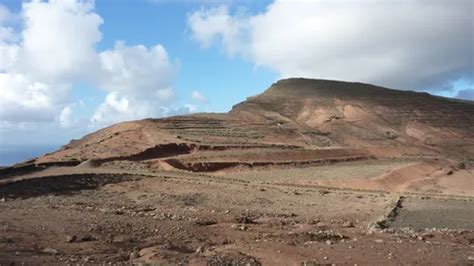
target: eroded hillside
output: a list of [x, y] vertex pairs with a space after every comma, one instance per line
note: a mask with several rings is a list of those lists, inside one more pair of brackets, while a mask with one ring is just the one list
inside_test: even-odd
[[61, 150], [37, 159], [37, 163], [60, 161], [83, 161], [93, 159], [109, 160], [122, 159], [145, 160], [206, 151], [239, 151], [251, 149], [277, 148], [285, 150], [296, 149], [346, 148], [360, 149], [360, 153], [366, 152], [379, 157], [392, 157], [426, 155], [436, 156], [441, 155], [457, 159], [472, 158], [474, 151], [474, 102], [437, 97], [422, 93], [393, 90], [365, 84], [321, 80], [289, 79], [279, 81], [261, 94], [237, 105], [227, 114], [200, 114], [160, 119], [150, 119], [121, 123], [104, 129], [64, 146]]
[[413, 92], [393, 90], [365, 84], [323, 80], [290, 79], [278, 81], [264, 92], [237, 105], [227, 114], [199, 114], [119, 123], [71, 142], [55, 152], [0, 170], [0, 264], [139, 263], [182, 265], [262, 265], [377, 264], [468, 264], [474, 262], [474, 166], [474, 103]]

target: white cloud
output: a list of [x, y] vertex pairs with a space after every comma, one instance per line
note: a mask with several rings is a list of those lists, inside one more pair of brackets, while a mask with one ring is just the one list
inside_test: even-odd
[[4, 43], [11, 42], [17, 40], [17, 37], [14, 31], [11, 27], [0, 27], [0, 41]]
[[11, 28], [2, 28], [0, 25], [0, 72], [10, 69], [14, 66], [18, 56], [20, 48], [19, 45], [11, 44], [8, 42], [15, 38], [14, 33]]
[[92, 122], [97, 125], [106, 125], [120, 121], [144, 118], [149, 117], [162, 116], [162, 110], [159, 106], [166, 105], [174, 96], [174, 91], [171, 86], [177, 68], [170, 62], [166, 51], [160, 44], [149, 48], [141, 45], [128, 47], [122, 42], [117, 42], [113, 50], [107, 50], [99, 54], [102, 71], [100, 81], [100, 87], [108, 91], [109, 93], [104, 103], [101, 104], [91, 119]]
[[183, 105], [185, 106], [179, 109], [182, 110], [186, 110], [182, 113], [193, 113], [197, 111], [198, 107], [196, 105], [190, 104], [185, 104], [187, 105]]
[[166, 50], [160, 45], [153, 46], [149, 49], [142, 45], [128, 47], [122, 42], [117, 42], [113, 50], [108, 50], [100, 53], [100, 60], [103, 71], [100, 80], [101, 88], [111, 92], [119, 92], [139, 98], [144, 97], [157, 97], [166, 99], [172, 96], [169, 92], [170, 83], [174, 77], [175, 68], [169, 61]]
[[196, 112], [198, 108], [196, 105], [190, 104], [186, 104], [178, 108], [163, 108], [162, 111], [163, 116], [171, 116], [184, 115]]
[[[70, 90], [74, 82], [90, 79], [91, 73], [97, 73], [96, 62], [95, 44], [102, 38], [98, 28], [103, 21], [98, 15], [92, 12], [93, 4], [87, 1], [60, 1], [52, 0], [48, 2], [36, 1], [23, 3], [21, 15], [13, 15], [4, 7], [0, 8], [0, 28], [0, 57], [1, 85], [0, 90], [2, 94], [0, 119], [12, 123], [43, 121], [51, 122], [58, 119], [62, 110], [70, 101]], [[8, 20], [13, 17], [21, 18], [23, 25], [19, 33], [13, 31], [12, 27], [7, 27]], [[9, 15], [4, 17], [4, 13]]]
[[[99, 27], [103, 22], [102, 18], [94, 12], [94, 1], [64, 0], [23, 2], [20, 16], [13, 14], [0, 4], [0, 92], [2, 96], [0, 100], [0, 122], [9, 125], [42, 121], [57, 124], [64, 128], [71, 128], [79, 120], [74, 118], [71, 90], [75, 83], [87, 83], [109, 92], [107, 96], [90, 119], [93, 127], [101, 126], [120, 121], [163, 115], [163, 106], [167, 106], [174, 96], [172, 84], [177, 68], [169, 59], [165, 48], [158, 44], [148, 48], [142, 45], [126, 46], [123, 42], [119, 42], [111, 49], [100, 52], [96, 52], [96, 46], [102, 37]], [[23, 25], [17, 33], [8, 24], [14, 17], [20, 17]]]
[[90, 128], [95, 129], [110, 125], [118, 122], [155, 117], [159, 117], [188, 114], [194, 112], [198, 109], [195, 105], [187, 104], [176, 109], [169, 108], [164, 105], [155, 105], [153, 101], [142, 101], [144, 100], [137, 101], [136, 99], [125, 96], [121, 96], [116, 92], [112, 92], [107, 95], [106, 99], [97, 109], [91, 119]]
[[125, 96], [119, 96], [117, 92], [112, 92], [107, 95], [105, 100], [97, 109], [93, 115], [91, 119], [92, 125], [94, 127], [100, 127], [112, 124], [121, 121], [133, 120], [139, 117], [143, 118], [151, 111], [149, 106], [144, 105], [140, 103], [132, 102]]
[[194, 39], [204, 46], [217, 44], [231, 54], [237, 53], [259, 65], [272, 69], [284, 77], [296, 76], [368, 82], [401, 89], [423, 89], [431, 87], [441, 87], [452, 80], [464, 75], [472, 79], [473, 61], [473, 31], [472, 0], [447, 1], [443, 0], [421, 1], [398, 1], [394, 2], [366, 0], [357, 1], [337, 0], [292, 1], [276, 0], [263, 12], [254, 16], [231, 15], [228, 9], [223, 7], [199, 10], [188, 16], [188, 24]]
[[247, 17], [242, 12], [238, 13], [234, 16], [230, 16], [228, 8], [224, 6], [207, 9], [202, 9], [188, 16], [188, 25], [191, 29], [194, 39], [199, 42], [202, 46], [206, 48], [216, 43], [221, 43], [229, 55], [241, 54], [248, 50], [246, 46], [248, 37], [247, 36], [250, 29], [250, 24]]
[[93, 3], [89, 1], [61, 0], [52, 0], [48, 2], [36, 1], [22, 4], [22, 15], [25, 25], [23, 29], [19, 64], [15, 70], [26, 73], [35, 78], [45, 81], [58, 81], [69, 82], [87, 78], [91, 73], [95, 73], [96, 59], [95, 45], [101, 40], [101, 33], [98, 28], [103, 22], [100, 16], [93, 12]]
[[59, 118], [59, 120], [61, 127], [66, 128], [70, 127], [72, 124], [73, 123], [71, 119], [72, 110], [70, 106], [66, 106], [61, 112]]
[[204, 104], [208, 103], [208, 99], [198, 91], [194, 90], [196, 91], [192, 91], [192, 95], [191, 95], [193, 99], [199, 102]]
[[48, 84], [32, 80], [28, 77], [22, 74], [10, 73], [0, 73], [0, 121], [17, 122], [48, 121], [53, 121], [58, 106], [61, 106], [69, 91], [68, 85], [54, 84]]

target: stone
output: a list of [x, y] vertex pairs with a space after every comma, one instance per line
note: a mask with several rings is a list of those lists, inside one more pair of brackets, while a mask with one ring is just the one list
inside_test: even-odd
[[42, 252], [50, 254], [59, 254], [59, 251], [58, 250], [53, 248], [48, 247], [44, 249], [43, 248]]
[[373, 242], [379, 243], [383, 243], [384, 241], [381, 239], [377, 239]]
[[318, 192], [322, 195], [325, 195], [331, 193], [327, 190], [321, 190]]
[[133, 260], [139, 258], [140, 256], [139, 252], [136, 250], [131, 252], [129, 258], [130, 256], [130, 260]]
[[354, 227], [354, 225], [352, 221], [346, 221], [341, 225], [346, 228], [350, 228]]
[[204, 251], [204, 247], [202, 245], [200, 246], [196, 249], [195, 253], [202, 253]]
[[132, 238], [131, 238], [127, 235], [122, 234], [120, 235], [115, 236], [112, 238], [112, 242], [115, 243], [123, 243], [132, 242]]
[[243, 231], [247, 231], [248, 229], [248, 227], [244, 224], [234, 224], [230, 226], [232, 227], [230, 228], [239, 230]]
[[77, 239], [78, 238], [74, 235], [68, 235], [66, 238], [66, 242], [69, 243], [75, 242]]
[[85, 235], [81, 237], [80, 240], [80, 241], [84, 242], [91, 241], [95, 241], [96, 239], [94, 236], [90, 235]]

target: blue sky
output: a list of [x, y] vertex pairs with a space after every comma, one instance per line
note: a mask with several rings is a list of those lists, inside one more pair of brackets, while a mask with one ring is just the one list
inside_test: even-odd
[[[249, 96], [259, 93], [262, 89], [267, 87], [279, 76], [275, 73], [262, 67], [254, 67], [252, 62], [236, 58], [225, 57], [219, 47], [212, 47], [208, 49], [204, 49], [194, 42], [186, 24], [186, 18], [188, 14], [199, 9], [214, 5], [205, 5], [201, 2], [169, 1], [137, 1], [132, 5], [126, 0], [112, 1], [96, 1], [96, 10], [103, 18], [105, 22], [101, 27], [105, 39], [99, 44], [99, 49], [105, 49], [113, 47], [115, 40], [125, 40], [128, 45], [142, 44], [149, 46], [159, 43], [166, 47], [171, 59], [179, 62], [179, 76], [175, 81], [174, 85], [177, 89], [178, 95], [176, 105], [179, 106], [191, 101], [190, 97], [192, 90], [199, 90], [209, 101], [209, 106], [204, 106], [201, 111], [226, 112], [235, 104]], [[249, 12], [256, 13], [263, 11], [269, 1], [242, 1], [233, 5], [239, 5], [243, 3]]]
[[120, 121], [198, 112], [226, 112], [235, 104], [263, 91], [279, 78], [300, 77], [334, 79], [372, 83], [392, 88], [424, 91], [443, 96], [474, 100], [473, 71], [473, 2], [469, 0], [450, 1], [444, 0], [422, 1], [409, 0], [395, 4], [389, 1], [351, 1], [335, 0], [293, 1], [271, 0], [264, 1], [164, 0], [64, 0], [34, 1], [0, 0], [0, 147], [32, 145], [55, 147], [103, 127]]
[[[112, 48], [117, 40], [124, 40], [127, 45], [144, 45], [148, 47], [157, 44], [161, 44], [166, 48], [171, 60], [176, 62], [179, 66], [179, 77], [173, 83], [177, 93], [177, 97], [173, 103], [177, 107], [192, 102], [191, 95], [194, 90], [200, 91], [208, 99], [209, 104], [199, 109], [199, 111], [217, 112], [226, 112], [235, 104], [252, 95], [259, 93], [278, 78], [278, 74], [263, 67], [255, 67], [252, 62], [236, 57], [231, 58], [223, 55], [222, 49], [218, 47], [213, 47], [206, 49], [194, 42], [186, 24], [186, 16], [196, 10], [216, 5], [198, 1], [155, 1], [141, 0], [137, 1], [123, 0], [97, 0], [95, 4], [95, 11], [103, 18], [104, 22], [100, 27], [103, 37], [96, 47], [100, 51]], [[75, 84], [72, 93], [75, 100], [82, 100], [88, 103], [88, 109], [83, 111], [80, 115], [86, 117], [92, 115], [94, 109], [107, 94], [86, 84]], [[248, 12], [255, 13], [262, 12], [270, 1], [221, 1], [231, 7], [235, 7], [244, 5]], [[21, 12], [21, 1], [4, 1], [6, 7], [15, 12]]]

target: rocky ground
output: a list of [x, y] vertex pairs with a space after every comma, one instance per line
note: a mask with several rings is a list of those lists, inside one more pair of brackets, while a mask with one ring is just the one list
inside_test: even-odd
[[[423, 196], [407, 194], [401, 198], [399, 193], [380, 191], [366, 191], [326, 187], [285, 185], [268, 178], [265, 183], [260, 180], [227, 178], [221, 174], [200, 174], [181, 171], [165, 171], [145, 174], [127, 174], [125, 170], [103, 169], [75, 168], [76, 173], [65, 175], [67, 168], [50, 168], [46, 173], [28, 176], [15, 182], [4, 182], [0, 187], [0, 264], [12, 264], [123, 263], [130, 264], [147, 262], [168, 264], [217, 265], [262, 265], [369, 264], [472, 264], [474, 260], [474, 223], [474, 200], [469, 197]], [[429, 210], [442, 210], [438, 213]]]
[[59, 150], [10, 167], [0, 168], [0, 265], [77, 264], [254, 265], [319, 265], [323, 264], [378, 265], [420, 264], [425, 265], [473, 265], [474, 258], [474, 102], [438, 97], [422, 93], [386, 89], [368, 84], [321, 80], [287, 79], [273, 84], [268, 90], [237, 105], [227, 114], [202, 114], [119, 123], [72, 141]]

